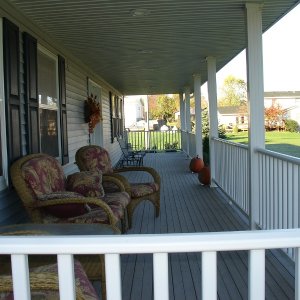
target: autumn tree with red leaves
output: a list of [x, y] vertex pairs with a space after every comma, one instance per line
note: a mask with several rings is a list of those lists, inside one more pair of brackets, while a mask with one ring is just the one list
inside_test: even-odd
[[267, 129], [271, 130], [277, 128], [278, 128], [282, 125], [284, 117], [284, 110], [278, 103], [277, 105], [273, 104], [271, 104], [273, 105], [265, 109], [265, 121]]

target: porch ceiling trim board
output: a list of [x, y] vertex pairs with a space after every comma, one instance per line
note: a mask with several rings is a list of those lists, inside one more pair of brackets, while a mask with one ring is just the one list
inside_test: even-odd
[[[131, 0], [100, 1], [90, 0], [83, 1], [73, 0], [60, 1], [56, 0], [41, 1], [29, 0], [6, 0], [38, 26], [43, 31], [64, 47], [88, 67], [124, 94], [143, 94], [172, 93], [179, 92], [184, 85], [192, 85], [192, 75], [201, 69], [203, 82], [207, 82], [207, 66], [204, 58], [209, 55], [215, 56], [217, 60], [217, 71], [221, 68], [247, 46], [244, 8], [246, 0], [219, 0], [203, 1], [191, 0], [187, 1], [173, 0], [162, 1], [156, 0], [150, 1], [144, 0], [136, 2]], [[263, 32], [267, 29], [296, 5], [299, 1], [293, 0], [266, 0], [257, 2], [264, 3], [262, 19]], [[135, 9], [145, 10], [144, 16], [137, 16]]]

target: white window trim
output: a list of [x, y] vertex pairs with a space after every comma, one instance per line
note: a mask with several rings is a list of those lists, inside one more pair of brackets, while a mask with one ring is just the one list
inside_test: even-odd
[[0, 136], [1, 134], [2, 156], [2, 162], [3, 174], [0, 178], [0, 190], [4, 190], [8, 185], [8, 167], [7, 148], [6, 127], [5, 104], [5, 100], [4, 77], [4, 66], [3, 43], [3, 20], [4, 19], [0, 18], [0, 115], [1, 129]]
[[[56, 85], [57, 105], [58, 103], [57, 112], [57, 121], [58, 141], [58, 145], [59, 157], [56, 158], [62, 163], [62, 158], [61, 139], [61, 126], [60, 113], [61, 115], [60, 108], [59, 89], [59, 83], [58, 64], [58, 56], [54, 54], [43, 46], [39, 44], [38, 43], [37, 50], [48, 56], [56, 62]], [[39, 109], [42, 108], [46, 108], [44, 105], [40, 105], [39, 103]], [[47, 107], [48, 110], [49, 109], [50, 110], [52, 108]], [[40, 123], [39, 125], [39, 131], [40, 129]], [[40, 142], [41, 144], [41, 139]]]

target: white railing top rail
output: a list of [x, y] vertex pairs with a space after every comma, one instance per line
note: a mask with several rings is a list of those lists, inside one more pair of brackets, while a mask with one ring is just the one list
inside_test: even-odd
[[243, 144], [230, 141], [220, 138], [213, 137], [212, 140], [220, 142], [226, 144], [233, 146], [239, 147], [244, 149], [248, 149], [248, 145]]
[[0, 254], [130, 254], [153, 253], [169, 253], [192, 252], [221, 251], [248, 250], [265, 249], [288, 248], [300, 247], [300, 229], [283, 229], [279, 230], [253, 231], [218, 232], [214, 233], [195, 233], [173, 234], [136, 235], [120, 236], [41, 236], [37, 237], [29, 236], [4, 236], [0, 237]]
[[257, 147], [256, 152], [269, 156], [282, 160], [295, 164], [300, 165], [300, 158], [280, 153], [265, 149], [258, 148]]

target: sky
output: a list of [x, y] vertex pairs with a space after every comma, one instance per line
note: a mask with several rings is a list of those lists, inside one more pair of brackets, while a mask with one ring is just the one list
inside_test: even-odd
[[[300, 40], [298, 31], [300, 27], [300, 4], [288, 14], [263, 34], [264, 86], [264, 91], [300, 91]], [[225, 78], [231, 74], [246, 81], [246, 56], [245, 51], [243, 51], [227, 65], [217, 73], [217, 81], [218, 89], [222, 85]]]

